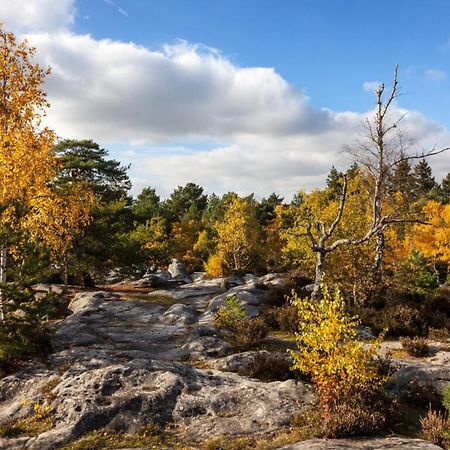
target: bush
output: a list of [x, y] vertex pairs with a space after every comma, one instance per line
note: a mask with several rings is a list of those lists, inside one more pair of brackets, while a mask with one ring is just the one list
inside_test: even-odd
[[51, 343], [45, 320], [53, 316], [59, 307], [59, 296], [52, 292], [36, 299], [32, 291], [4, 285], [4, 302], [7, 306], [5, 313], [5, 319], [0, 328], [0, 376], [16, 368], [26, 358], [45, 354], [51, 351]]
[[291, 364], [284, 354], [276, 353], [258, 353], [255, 358], [251, 367], [247, 370], [242, 372], [241, 374], [252, 378], [257, 378], [263, 381], [283, 381], [294, 378], [294, 374], [290, 369]]
[[241, 347], [245, 348], [254, 346], [260, 343], [267, 335], [269, 330], [267, 325], [261, 317], [253, 317], [255, 318], [237, 320], [229, 330], [231, 332], [230, 341], [236, 347]]
[[422, 334], [424, 325], [421, 313], [418, 308], [404, 304], [398, 304], [386, 308], [383, 312], [383, 322], [382, 320], [383, 328], [389, 329], [389, 335], [394, 336], [416, 336]]
[[295, 361], [294, 368], [311, 376], [312, 380], [315, 384], [324, 423], [324, 429], [327, 436], [341, 436], [361, 434], [371, 434], [381, 431], [389, 414], [389, 400], [384, 391], [384, 385], [388, 377], [381, 371], [376, 355], [382, 336], [367, 349], [357, 339], [359, 321], [345, 312], [345, 305], [338, 290], [332, 296], [324, 286], [322, 300], [315, 302], [308, 299], [301, 299], [294, 295], [292, 302], [297, 308], [299, 316], [303, 318], [296, 336], [298, 350], [290, 352]]
[[219, 309], [214, 319], [214, 323], [217, 328], [227, 329], [231, 329], [234, 325], [234, 323], [241, 320], [245, 318], [245, 312], [236, 296], [237, 295], [231, 295], [225, 300], [225, 304], [221, 307]]
[[449, 448], [450, 444], [450, 430], [448, 418], [447, 419], [446, 415], [439, 411], [435, 411], [430, 408], [426, 416], [421, 418], [420, 421], [422, 431], [422, 435], [424, 439], [430, 441], [435, 444], [441, 447], [445, 448]]
[[269, 329], [263, 318], [259, 317], [250, 318], [250, 319], [245, 318], [245, 312], [236, 296], [232, 295], [225, 301], [225, 305], [219, 308], [214, 320], [215, 326], [228, 332], [228, 338], [234, 347], [249, 347], [257, 344], [267, 336]]
[[223, 263], [224, 265], [223, 259], [218, 255], [213, 255], [211, 256], [210, 256], [205, 264], [205, 269], [207, 273], [208, 276], [213, 277], [222, 277], [224, 274]]
[[429, 355], [430, 349], [427, 340], [424, 338], [418, 337], [408, 338], [410, 337], [401, 338], [402, 347], [408, 355], [416, 357], [424, 357]]
[[428, 338], [431, 340], [443, 342], [447, 342], [450, 338], [450, 334], [448, 329], [446, 328], [429, 328], [428, 333]]
[[300, 321], [299, 312], [296, 306], [290, 303], [288, 303], [282, 307], [277, 309], [275, 316], [276, 321], [279, 328], [283, 331], [290, 333], [294, 333], [298, 331], [300, 325]]

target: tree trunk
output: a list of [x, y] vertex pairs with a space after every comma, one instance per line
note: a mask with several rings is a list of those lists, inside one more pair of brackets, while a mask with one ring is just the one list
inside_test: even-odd
[[[0, 282], [1, 284], [5, 284], [7, 280], [6, 276], [7, 266], [7, 249], [4, 247], [0, 249]], [[4, 297], [3, 290], [4, 289], [0, 288], [0, 320], [3, 322], [5, 318], [4, 307]]]
[[383, 262], [385, 246], [385, 237], [383, 231], [379, 231], [376, 235], [376, 246], [375, 257], [372, 269], [373, 273], [373, 280], [377, 283], [381, 281], [382, 276]]
[[326, 254], [324, 250], [316, 251], [316, 265], [315, 276], [314, 287], [310, 298], [314, 301], [319, 301], [321, 298], [321, 284], [324, 273], [324, 268], [325, 258]]

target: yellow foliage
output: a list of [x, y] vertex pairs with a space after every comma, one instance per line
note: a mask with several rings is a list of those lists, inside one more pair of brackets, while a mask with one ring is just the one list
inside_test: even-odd
[[416, 249], [420, 251], [425, 257], [430, 259], [435, 262], [439, 261], [450, 264], [450, 204], [442, 205], [435, 201], [430, 201], [423, 207], [422, 212], [426, 221], [428, 224], [414, 224], [413, 243]]
[[234, 198], [228, 207], [223, 221], [215, 225], [218, 234], [217, 245], [217, 255], [222, 259], [225, 271], [235, 273], [242, 273], [249, 270], [253, 267], [255, 257], [258, 249], [260, 234], [260, 227], [256, 219], [255, 211], [246, 199]]
[[334, 404], [355, 394], [367, 392], [377, 389], [384, 385], [386, 379], [379, 374], [375, 358], [382, 336], [367, 349], [357, 339], [357, 330], [358, 322], [357, 318], [349, 316], [345, 311], [344, 301], [337, 289], [332, 296], [325, 286], [323, 289], [323, 300], [316, 302], [293, 295], [292, 302], [298, 309], [300, 320], [299, 331], [296, 335], [298, 350], [290, 352], [295, 361], [294, 368], [304, 373], [309, 374], [316, 385], [321, 405], [325, 411]]
[[208, 275], [212, 277], [220, 277], [224, 275], [223, 265], [223, 261], [221, 257], [218, 255], [214, 255], [210, 256], [205, 264], [205, 269]]
[[[52, 183], [57, 175], [60, 166], [53, 150], [55, 134], [47, 128], [40, 128], [41, 120], [48, 105], [45, 92], [41, 88], [45, 75], [49, 73], [31, 62], [35, 50], [27, 46], [27, 42], [17, 43], [13, 34], [5, 32], [0, 28], [0, 124], [0, 226], [2, 230], [9, 229], [20, 231], [25, 239], [38, 240], [58, 251], [65, 251], [70, 243], [70, 237], [75, 231], [88, 222], [90, 210], [93, 204], [93, 195], [79, 185], [73, 185], [70, 192], [60, 192]], [[5, 246], [7, 242], [2, 242], [0, 246]]]

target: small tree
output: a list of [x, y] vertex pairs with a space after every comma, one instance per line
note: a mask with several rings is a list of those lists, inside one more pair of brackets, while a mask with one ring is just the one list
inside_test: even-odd
[[248, 200], [245, 199], [235, 198], [228, 207], [223, 221], [217, 223], [215, 227], [218, 235], [217, 242], [217, 254], [220, 256], [224, 263], [226, 271], [233, 273], [244, 273], [252, 269], [255, 263], [259, 241], [260, 232], [260, 228], [256, 218], [255, 210]]

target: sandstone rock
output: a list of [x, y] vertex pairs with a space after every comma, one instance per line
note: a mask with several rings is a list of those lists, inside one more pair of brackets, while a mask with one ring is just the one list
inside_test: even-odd
[[219, 308], [223, 306], [228, 298], [232, 296], [236, 296], [247, 317], [254, 317], [259, 315], [260, 306], [262, 305], [265, 291], [251, 286], [246, 285], [242, 286], [238, 286], [229, 290], [229, 291], [213, 298], [210, 302], [205, 312], [200, 319], [199, 322], [203, 324], [208, 323], [212, 323], [215, 315], [219, 309]]
[[103, 291], [98, 291], [94, 292], [90, 292], [80, 293], [76, 294], [72, 300], [69, 304], [68, 309], [74, 313], [75, 313], [87, 307], [94, 308], [100, 305], [105, 301], [110, 300], [117, 300], [119, 297], [119, 295]]
[[199, 315], [197, 311], [194, 307], [181, 304], [175, 304], [170, 307], [163, 315], [161, 320], [163, 323], [182, 326], [193, 325], [197, 320]]
[[412, 439], [400, 437], [389, 437], [387, 438], [355, 439], [323, 440], [325, 439], [314, 439], [280, 447], [276, 450], [362, 450], [442, 450], [441, 447], [435, 445], [429, 442], [419, 439]]
[[64, 285], [54, 284], [50, 284], [41, 283], [37, 284], [32, 286], [32, 287], [34, 291], [39, 292], [52, 292], [58, 294], [62, 294], [64, 291]]
[[269, 287], [284, 287], [286, 284], [286, 282], [284, 274], [273, 273], [269, 273], [259, 278], [259, 281], [263, 284]]
[[188, 283], [193, 281], [191, 276], [187, 273], [184, 265], [180, 260], [176, 259], [172, 259], [171, 263], [168, 268], [168, 271], [174, 279], [184, 281]]

